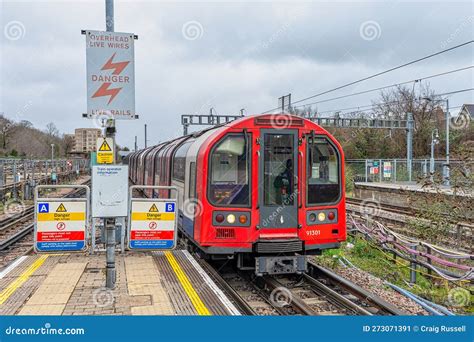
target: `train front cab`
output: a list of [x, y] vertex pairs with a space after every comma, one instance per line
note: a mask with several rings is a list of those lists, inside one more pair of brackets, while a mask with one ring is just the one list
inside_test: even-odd
[[337, 247], [346, 237], [345, 208], [344, 200], [343, 154], [340, 145], [322, 128], [309, 121], [291, 116], [284, 116], [285, 123], [283, 127], [274, 121], [274, 116], [256, 116], [252, 127], [243, 121], [223, 133], [211, 147], [208, 159], [203, 163], [208, 169], [206, 183], [207, 193], [202, 197], [212, 210], [212, 215], [202, 215], [200, 246], [211, 246], [206, 250], [215, 256], [221, 253], [223, 257], [236, 256], [238, 267], [242, 269], [255, 269], [256, 274], [298, 273], [306, 271], [306, 255], [320, 253], [323, 249]]

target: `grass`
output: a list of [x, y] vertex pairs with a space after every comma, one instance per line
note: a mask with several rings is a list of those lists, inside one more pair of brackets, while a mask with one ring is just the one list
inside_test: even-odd
[[[349, 236], [347, 241], [341, 248], [324, 251], [321, 258], [321, 262], [333, 268], [340, 266], [338, 258], [343, 256], [356, 266], [361, 269], [379, 278], [401, 287], [429, 300], [442, 305], [447, 305], [447, 300], [449, 291], [456, 286], [443, 279], [433, 279], [426, 275], [427, 270], [418, 266], [417, 270], [424, 273], [417, 272], [415, 284], [409, 284], [410, 276], [410, 263], [398, 257], [396, 263], [390, 253], [383, 252], [370, 242], [361, 237], [355, 237]], [[474, 307], [471, 299], [471, 306], [461, 308], [463, 314], [474, 312]], [[469, 286], [464, 284], [464, 288]]]

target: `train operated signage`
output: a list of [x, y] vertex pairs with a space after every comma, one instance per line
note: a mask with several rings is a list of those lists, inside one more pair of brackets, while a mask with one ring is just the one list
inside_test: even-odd
[[151, 249], [155, 250], [170, 249], [174, 249], [176, 245], [176, 238], [177, 234], [176, 229], [176, 200], [142, 200], [132, 199], [131, 204], [131, 213], [129, 223], [129, 249]]
[[113, 164], [114, 162], [114, 143], [112, 138], [107, 138], [99, 137], [97, 140], [97, 149], [96, 156], [97, 164]]
[[108, 117], [116, 119], [135, 119], [135, 83], [134, 60], [134, 34], [130, 33], [123, 33], [86, 30], [87, 88], [87, 113], [89, 117]]
[[92, 167], [92, 217], [96, 218], [115, 217], [124, 217], [128, 216], [128, 166], [122, 165], [98, 165]]
[[36, 213], [35, 234], [35, 247], [36, 251], [41, 252], [68, 251], [81, 251], [86, 248], [87, 208], [86, 199], [72, 201], [55, 199], [48, 201], [41, 200], [36, 203], [35, 208]]

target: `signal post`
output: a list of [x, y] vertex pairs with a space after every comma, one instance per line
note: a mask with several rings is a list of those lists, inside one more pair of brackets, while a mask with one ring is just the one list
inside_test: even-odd
[[[114, 0], [105, 0], [106, 10], [106, 31], [82, 30], [86, 36], [87, 82], [87, 114], [82, 115], [101, 123], [102, 129], [102, 136], [97, 141], [97, 165], [92, 168], [92, 217], [101, 219], [104, 225], [106, 240], [106, 287], [115, 288], [115, 254], [117, 223], [118, 218], [125, 218], [128, 213], [128, 167], [115, 164], [115, 119], [136, 119], [135, 108], [134, 42], [137, 37], [132, 33], [122, 33], [114, 31]], [[122, 224], [121, 235], [125, 228]]]

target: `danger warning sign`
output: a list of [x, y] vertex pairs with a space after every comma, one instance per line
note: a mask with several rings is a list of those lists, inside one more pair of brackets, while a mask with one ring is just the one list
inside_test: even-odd
[[56, 210], [56, 212], [67, 212], [67, 210], [64, 205], [65, 204], [61, 203]]
[[97, 152], [96, 156], [98, 165], [99, 164], [113, 164], [114, 162], [114, 150], [113, 146], [114, 146], [112, 138], [103, 138], [101, 137], [97, 139]]
[[99, 151], [112, 151], [112, 150], [109, 144], [108, 144], [106, 139], [104, 139], [104, 140], [99, 148], [98, 152]]
[[87, 112], [89, 116], [101, 116], [99, 115], [111, 116], [115, 119], [135, 119], [135, 88], [134, 65], [134, 34], [130, 33], [124, 33], [97, 31], [92, 31], [86, 30], [86, 37], [87, 81]]
[[86, 245], [85, 243], [87, 222], [86, 205], [85, 201], [69, 201], [60, 202], [50, 201], [37, 203], [36, 207], [35, 242], [35, 249], [39, 252], [66, 251], [79, 251], [85, 249]]
[[150, 203], [149, 201], [132, 200], [131, 207], [131, 214], [129, 222], [129, 247], [132, 249], [171, 249], [175, 247], [176, 243], [176, 204], [175, 200], [158, 201]]

